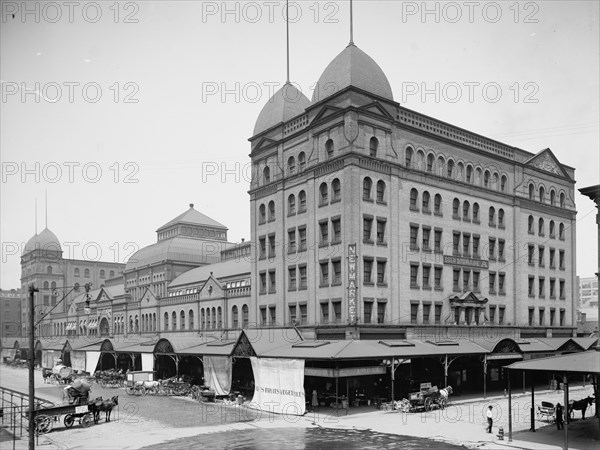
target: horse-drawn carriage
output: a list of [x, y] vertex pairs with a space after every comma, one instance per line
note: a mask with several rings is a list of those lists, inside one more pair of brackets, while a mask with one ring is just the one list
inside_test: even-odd
[[72, 368], [59, 364], [50, 369], [46, 368], [42, 368], [42, 373], [43, 379], [45, 383], [60, 384], [68, 384], [73, 382]]
[[126, 376], [122, 370], [110, 369], [103, 371], [96, 371], [94, 374], [94, 378], [97, 383], [103, 388], [116, 388], [123, 387], [125, 384]]
[[129, 371], [126, 375], [126, 386], [125, 388], [128, 395], [145, 395], [149, 393], [154, 394], [159, 394], [160, 383], [154, 380], [154, 371]]
[[422, 383], [419, 392], [414, 392], [409, 394], [410, 410], [412, 412], [421, 410], [430, 411], [436, 408], [444, 409], [447, 404], [449, 395], [453, 392], [451, 386], [447, 386], [446, 388], [440, 390], [435, 386], [431, 386], [431, 383]]

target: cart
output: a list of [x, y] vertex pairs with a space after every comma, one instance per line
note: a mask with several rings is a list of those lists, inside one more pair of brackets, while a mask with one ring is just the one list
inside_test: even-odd
[[145, 382], [154, 382], [154, 371], [130, 371], [125, 375], [127, 376], [126, 383], [126, 387], [125, 387], [127, 394], [132, 395], [146, 395], [147, 391]]
[[88, 384], [81, 382], [76, 382], [71, 385], [66, 387], [64, 391], [68, 399], [68, 404], [61, 406], [55, 406], [33, 410], [33, 420], [36, 431], [41, 434], [50, 432], [55, 422], [59, 422], [61, 416], [64, 416], [63, 422], [66, 428], [71, 428], [77, 419], [82, 427], [89, 427], [93, 422], [93, 416], [90, 405], [88, 405], [90, 388]]
[[431, 386], [431, 383], [422, 383], [419, 392], [414, 392], [409, 394], [410, 410], [412, 412], [421, 410], [430, 411], [437, 407], [444, 408], [446, 403], [446, 398], [440, 394], [440, 392], [437, 386]]

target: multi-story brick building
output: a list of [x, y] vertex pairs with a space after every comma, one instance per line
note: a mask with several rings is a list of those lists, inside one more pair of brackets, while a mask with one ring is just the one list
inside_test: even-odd
[[21, 310], [24, 296], [21, 291], [16, 289], [6, 290], [2, 289], [0, 292], [0, 336], [2, 339], [19, 338], [22, 336], [22, 328], [21, 324], [22, 320], [22, 315]]
[[381, 68], [365, 53], [351, 44], [323, 71], [311, 103], [291, 85], [284, 86], [262, 110], [250, 142], [254, 177], [251, 186], [252, 238], [257, 244], [258, 260], [252, 270], [257, 323], [304, 324], [316, 327], [317, 335], [335, 336], [381, 334], [381, 329], [397, 327], [397, 337], [410, 335], [412, 327], [426, 325], [498, 325], [527, 328], [527, 333], [543, 336], [572, 332], [574, 321], [573, 295], [578, 289], [575, 278], [575, 238], [574, 169], [559, 162], [549, 148], [533, 154], [401, 107], [393, 98], [391, 86]]

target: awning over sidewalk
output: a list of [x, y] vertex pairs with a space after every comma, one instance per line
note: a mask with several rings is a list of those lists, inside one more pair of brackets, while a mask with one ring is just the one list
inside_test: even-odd
[[590, 350], [590, 351], [575, 353], [564, 355], [545, 358], [540, 358], [527, 361], [522, 361], [511, 364], [507, 368], [513, 370], [538, 371], [567, 372], [566, 373], [588, 373], [600, 374], [600, 351]]

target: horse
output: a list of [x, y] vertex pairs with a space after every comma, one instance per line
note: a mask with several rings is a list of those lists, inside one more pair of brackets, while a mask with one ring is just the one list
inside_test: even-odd
[[91, 413], [92, 413], [94, 424], [98, 424], [100, 416], [100, 412], [103, 404], [104, 402], [102, 397], [98, 397], [92, 401], [88, 403], [88, 408]]
[[448, 402], [448, 398], [453, 392], [453, 388], [450, 386], [448, 386], [444, 388], [439, 390], [440, 398], [439, 404], [443, 409], [445, 406]]
[[105, 412], [105, 420], [106, 422], [110, 422], [110, 418], [111, 414], [113, 408], [118, 405], [118, 396], [113, 396], [111, 399], [103, 402], [101, 407], [100, 410]]
[[159, 381], [137, 381], [135, 384], [136, 387], [142, 387], [142, 386], [148, 391], [152, 391], [155, 395], [159, 392], [161, 384]]
[[42, 374], [44, 383], [52, 383], [53, 379], [55, 378], [54, 374], [51, 369], [46, 368], [42, 368]]
[[585, 419], [585, 412], [588, 406], [593, 404], [594, 398], [589, 396], [585, 398], [576, 401], [570, 400], [568, 409], [569, 413], [569, 416], [572, 420], [573, 416], [574, 410], [580, 410], [582, 413], [582, 420]]

